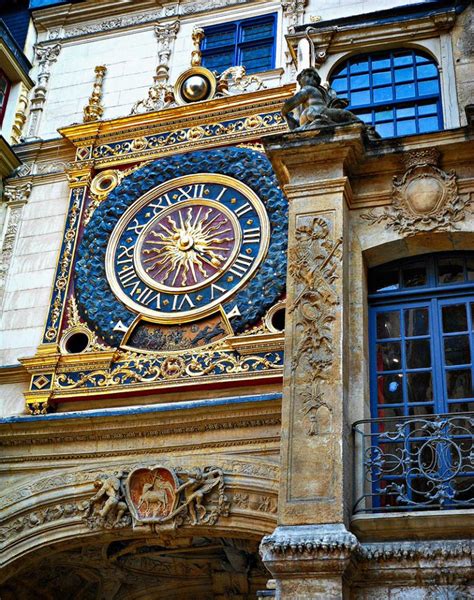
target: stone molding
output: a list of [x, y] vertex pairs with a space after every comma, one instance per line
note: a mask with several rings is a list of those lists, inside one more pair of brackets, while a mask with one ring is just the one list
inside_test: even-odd
[[341, 576], [348, 567], [353, 553], [358, 547], [358, 539], [341, 524], [326, 525], [278, 526], [272, 534], [263, 538], [260, 547], [260, 554], [265, 565], [276, 579], [284, 579], [290, 576], [297, 576], [304, 577], [310, 575], [314, 579], [336, 578]]
[[368, 543], [358, 546], [357, 551], [358, 560], [381, 562], [396, 560], [402, 562], [424, 560], [430, 560], [438, 558], [446, 559], [451, 558], [474, 557], [474, 546], [470, 540], [446, 540], [442, 541], [427, 541], [419, 542], [415, 541], [379, 543]]

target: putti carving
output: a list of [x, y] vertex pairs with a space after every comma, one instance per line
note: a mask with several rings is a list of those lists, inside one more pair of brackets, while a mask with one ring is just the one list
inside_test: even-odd
[[54, 45], [38, 46], [35, 47], [35, 56], [39, 69], [37, 80], [37, 84], [33, 91], [33, 95], [31, 99], [30, 114], [27, 138], [35, 138], [38, 132], [40, 120], [46, 99], [47, 86], [50, 76], [51, 67], [57, 61], [61, 48], [61, 44], [52, 44]]
[[132, 107], [131, 114], [136, 114], [159, 110], [174, 105], [174, 99], [173, 86], [169, 84], [169, 63], [173, 45], [180, 27], [179, 20], [168, 23], [155, 25], [155, 33], [158, 43], [158, 65], [156, 69], [156, 73], [153, 79], [153, 85], [149, 88], [147, 98], [136, 102]]
[[94, 529], [98, 527], [110, 528], [121, 527], [126, 527], [131, 525], [131, 519], [128, 506], [124, 499], [124, 493], [122, 480], [123, 472], [118, 472], [111, 474], [100, 474], [94, 482], [94, 486], [97, 490], [93, 497], [82, 506], [85, 512], [84, 517], [89, 528]]
[[293, 131], [318, 130], [329, 127], [359, 123], [362, 127], [364, 132], [369, 140], [375, 140], [380, 139], [380, 135], [376, 132], [374, 127], [366, 124], [358, 117], [347, 109], [348, 103], [347, 99], [340, 99], [332, 88], [327, 88], [321, 85], [321, 78], [318, 72], [313, 66], [302, 70], [296, 77], [301, 90], [285, 101], [281, 113], [287, 122], [289, 129]]
[[361, 218], [372, 224], [385, 223], [387, 229], [392, 229], [403, 236], [411, 236], [421, 232], [435, 231], [445, 231], [457, 229], [455, 223], [464, 220], [469, 205], [471, 201], [470, 195], [460, 196], [458, 192], [457, 178], [454, 171], [445, 172], [437, 166], [439, 162], [440, 154], [436, 148], [430, 148], [419, 150], [409, 151], [404, 155], [403, 160], [406, 171], [402, 177], [394, 177], [392, 187], [392, 206], [379, 210], [373, 209], [366, 213], [361, 214]]
[[307, 423], [307, 435], [329, 433], [332, 429], [332, 409], [323, 399], [321, 384], [327, 379], [334, 360], [333, 326], [336, 318], [335, 311], [339, 301], [334, 284], [339, 277], [338, 262], [342, 255], [342, 238], [332, 239], [333, 222], [329, 216], [321, 214], [308, 223], [308, 217], [300, 217], [300, 224], [295, 233], [296, 244], [289, 252], [289, 273], [296, 285], [297, 296], [289, 309], [289, 314], [295, 312], [295, 350], [292, 365], [292, 374], [304, 372], [308, 374], [300, 392], [301, 412]]
[[93, 87], [93, 90], [88, 103], [83, 110], [83, 123], [90, 122], [99, 120], [103, 116], [104, 109], [101, 103], [103, 82], [107, 69], [105, 65], [95, 66], [95, 79]]
[[174, 528], [185, 524], [194, 526], [199, 525], [212, 525], [216, 523], [220, 515], [227, 515], [229, 511], [229, 502], [224, 492], [224, 474], [220, 468], [214, 467], [197, 468], [190, 471], [169, 468], [162, 466], [158, 466], [151, 468], [139, 468], [132, 471], [127, 478], [125, 485], [127, 501], [135, 523], [148, 523], [157, 525], [168, 524]]
[[155, 530], [162, 526], [176, 528], [181, 526], [214, 525], [220, 516], [228, 516], [230, 503], [224, 492], [224, 472], [218, 467], [209, 467], [186, 470], [159, 465], [154, 467], [135, 467], [128, 474], [122, 471], [109, 474], [100, 474], [93, 483], [97, 491], [83, 506], [84, 518], [90, 529], [103, 528], [116, 528], [148, 524]]

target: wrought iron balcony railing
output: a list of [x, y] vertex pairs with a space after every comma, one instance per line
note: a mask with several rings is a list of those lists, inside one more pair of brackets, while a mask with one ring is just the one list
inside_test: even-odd
[[441, 510], [474, 507], [474, 413], [449, 414], [365, 420], [356, 422], [353, 427], [355, 438], [356, 499], [354, 513], [367, 513], [418, 510]]

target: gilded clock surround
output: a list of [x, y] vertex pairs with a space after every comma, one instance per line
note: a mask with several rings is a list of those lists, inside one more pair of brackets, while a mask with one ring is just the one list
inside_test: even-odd
[[[108, 398], [125, 393], [160, 390], [160, 394], [199, 384], [200, 388], [217, 383], [222, 386], [281, 381], [283, 366], [283, 333], [269, 330], [261, 319], [282, 294], [280, 290], [271, 301], [258, 278], [251, 276], [242, 289], [248, 309], [243, 317], [226, 305], [229, 318], [223, 308], [207, 318], [216, 320], [223, 332], [213, 338], [214, 330], [205, 326], [198, 345], [178, 351], [179, 341], [171, 334], [163, 339], [174, 342], [162, 345], [160, 351], [128, 346], [137, 325], [145, 327], [153, 324], [116, 302], [124, 310], [114, 324], [113, 339], [106, 339], [91, 321], [91, 315], [79, 306], [79, 327], [91, 331], [95, 341], [80, 353], [67, 353], [66, 348], [67, 337], [75, 330], [65, 304], [77, 300], [77, 290], [72, 275], [77, 264], [76, 247], [102, 205], [115, 196], [118, 190], [135, 185], [134, 174], [149, 166], [154, 159], [165, 157], [177, 159], [180, 152], [234, 145], [233, 151], [248, 150], [261, 157], [261, 137], [285, 130], [279, 111], [281, 104], [293, 91], [294, 86], [286, 86], [278, 89], [252, 92], [236, 97], [221, 98], [166, 110], [109, 121], [100, 121], [67, 127], [60, 132], [76, 146], [76, 162], [69, 167], [68, 177], [71, 190], [70, 203], [44, 337], [36, 356], [22, 361], [31, 376], [30, 390], [25, 394], [28, 410], [41, 415], [66, 400], [100, 399], [107, 404]], [[256, 272], [274, 269], [286, 248], [286, 210], [280, 205], [270, 226], [277, 234], [270, 262], [268, 253]], [[264, 297], [265, 307], [249, 304], [259, 293]], [[271, 174], [267, 163], [259, 175], [264, 179]], [[285, 265], [280, 263], [281, 281], [285, 279]], [[185, 174], [179, 171], [168, 175], [168, 180]], [[256, 182], [253, 189], [259, 194], [260, 185]], [[268, 285], [273, 288], [275, 281], [268, 280]], [[202, 170], [216, 173], [213, 167]], [[113, 170], [113, 186], [109, 176]], [[48, 383], [36, 385], [46, 378]], [[99, 184], [104, 179], [105, 189]], [[180, 352], [177, 360], [172, 357]]]

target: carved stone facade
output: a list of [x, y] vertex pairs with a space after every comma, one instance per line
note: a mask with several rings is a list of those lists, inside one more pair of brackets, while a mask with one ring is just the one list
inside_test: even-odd
[[[439, 252], [462, 260], [464, 281], [452, 303], [474, 304], [473, 128], [455, 126], [457, 106], [449, 105], [446, 90], [470, 78], [464, 2], [407, 8], [390, 4], [383, 16], [356, 16], [369, 5], [287, 0], [275, 3], [222, 0], [168, 2], [99, 0], [58, 4], [34, 11], [34, 87], [29, 117], [24, 89], [19, 96], [14, 132], [20, 166], [6, 181], [1, 209], [0, 305], [4, 305], [5, 360], [0, 366], [0, 488], [0, 595], [3, 600], [121, 600], [156, 598], [171, 600], [264, 600], [466, 600], [473, 597], [473, 544], [469, 536], [474, 524], [468, 463], [471, 449], [465, 398], [449, 398], [466, 423], [451, 444], [449, 421], [432, 418], [416, 438], [396, 439], [391, 432], [406, 407], [381, 402], [383, 372], [373, 374], [372, 313], [394, 305], [371, 295], [373, 272], [387, 263]], [[399, 57], [419, 46], [432, 55], [439, 53], [444, 130], [382, 140], [350, 113], [324, 79], [348, 57], [399, 48]], [[235, 22], [269, 23], [275, 13], [275, 69], [256, 74], [237, 64], [208, 75], [209, 97], [187, 103], [177, 96], [175, 83], [203, 72], [207, 27]], [[427, 286], [409, 292], [410, 307], [435, 303]], [[169, 255], [184, 267], [155, 262], [156, 280], [149, 276], [144, 245], [156, 262]], [[442, 312], [436, 317], [442, 341], [470, 335], [471, 315], [463, 332], [443, 332]], [[439, 510], [416, 502], [427, 490], [441, 500]], [[139, 283], [126, 275], [134, 260], [146, 274]], [[296, 82], [297, 60], [309, 67], [310, 80]], [[161, 269], [183, 289], [170, 300], [174, 283], [160, 281]], [[70, 101], [73, 117], [49, 116]], [[424, 410], [428, 403], [407, 404], [405, 412]], [[387, 427], [380, 433], [376, 425], [391, 410]], [[467, 363], [445, 365], [448, 371], [467, 370]], [[443, 345], [434, 358], [439, 363], [450, 349]], [[222, 303], [200, 311], [229, 290]], [[80, 47], [84, 63], [70, 61]], [[419, 486], [407, 486], [404, 468]], [[371, 432], [361, 443], [357, 427]], [[131, 308], [140, 298], [147, 312]], [[77, 86], [68, 86], [77, 66]], [[438, 284], [444, 303], [447, 286]], [[202, 230], [210, 237], [200, 246]]]
[[457, 223], [465, 219], [472, 200], [471, 194], [459, 194], [456, 174], [454, 170], [447, 172], [437, 167], [441, 153], [435, 148], [430, 148], [426, 150], [408, 152], [402, 159], [406, 170], [402, 177], [394, 177], [392, 191], [392, 204], [388, 210], [378, 211], [373, 210], [367, 213], [361, 214], [361, 218], [372, 224], [385, 222], [387, 228], [392, 228], [402, 236], [411, 236], [421, 232], [430, 231], [451, 231], [457, 229]]

